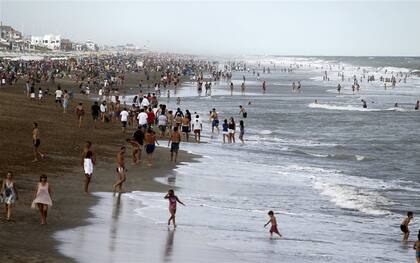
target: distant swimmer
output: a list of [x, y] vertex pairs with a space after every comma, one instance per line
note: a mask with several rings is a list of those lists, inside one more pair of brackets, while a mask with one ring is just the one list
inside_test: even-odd
[[338, 93], [341, 94], [341, 90], [342, 88], [340, 84], [338, 84], [337, 89]]
[[403, 242], [407, 241], [410, 233], [408, 226], [409, 225], [411, 220], [412, 220], [414, 216], [413, 217], [413, 212], [409, 211], [408, 213], [407, 211], [407, 216], [402, 222], [400, 226], [400, 228], [403, 233]]
[[415, 109], [414, 107], [415, 110], [419, 110], [420, 105], [420, 101], [418, 99], [415, 105]]
[[234, 86], [232, 81], [230, 84], [231, 97], [233, 94], [233, 92]]
[[319, 104], [317, 99], [315, 99], [314, 103], [317, 104]]
[[241, 94], [244, 95], [245, 95], [245, 83], [244, 81], [241, 85]]
[[398, 108], [398, 104], [397, 101], [394, 105], [395, 108]]
[[361, 101], [363, 104], [363, 108], [367, 108], [367, 104], [365, 100], [362, 99]]
[[269, 211], [268, 214], [268, 215], [270, 218], [268, 222], [264, 225], [264, 228], [271, 223], [270, 234], [271, 238], [272, 237], [274, 232], [275, 233], [280, 237], [282, 237], [282, 236], [279, 231], [277, 227], [277, 223], [276, 218], [273, 211]]
[[266, 91], [266, 81], [264, 80], [262, 84], [262, 89], [264, 94]]

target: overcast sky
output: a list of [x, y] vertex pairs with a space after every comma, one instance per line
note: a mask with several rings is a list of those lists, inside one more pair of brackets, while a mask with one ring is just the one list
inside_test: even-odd
[[327, 2], [313, 1], [146, 1], [82, 1], [64, 0], [44, 1], [0, 0], [0, 18], [4, 24], [11, 25], [27, 34], [36, 35], [50, 33], [60, 34], [67, 38], [80, 41], [89, 39], [101, 44], [119, 44], [132, 43], [140, 46], [147, 45], [153, 50], [202, 54], [231, 54], [235, 55], [250, 54], [303, 55], [359, 55], [420, 56], [420, 1], [405, 2], [401, 1], [331, 1]]

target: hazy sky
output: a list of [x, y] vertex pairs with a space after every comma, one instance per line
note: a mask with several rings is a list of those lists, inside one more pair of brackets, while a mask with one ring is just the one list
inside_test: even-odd
[[139, 46], [146, 44], [154, 50], [203, 54], [236, 54], [321, 55], [385, 55], [420, 56], [420, 1], [331, 1], [327, 2], [313, 1], [125, 1], [80, 1], [66, 0], [42, 1], [0, 0], [0, 19], [6, 24], [11, 25], [27, 34], [59, 33], [64, 37], [80, 41], [89, 39], [102, 44], [118, 44], [133, 43]]

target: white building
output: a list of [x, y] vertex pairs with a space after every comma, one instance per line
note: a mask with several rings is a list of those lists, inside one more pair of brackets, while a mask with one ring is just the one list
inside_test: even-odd
[[61, 35], [60, 35], [46, 34], [48, 35], [40, 36], [32, 36], [31, 39], [31, 44], [35, 46], [39, 46], [48, 48], [49, 49], [56, 50], [60, 49], [61, 45]]
[[97, 46], [93, 41], [89, 40], [87, 42], [86, 40], [85, 46], [86, 44], [86, 49], [89, 51], [97, 51]]

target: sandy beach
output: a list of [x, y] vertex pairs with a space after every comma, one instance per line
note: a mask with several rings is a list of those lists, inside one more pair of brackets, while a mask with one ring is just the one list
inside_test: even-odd
[[[0, 94], [1, 105], [0, 110], [0, 171], [12, 171], [19, 191], [19, 199], [13, 210], [13, 218], [16, 222], [7, 222], [2, 214], [1, 220], [0, 243], [0, 262], [71, 262], [72, 260], [56, 252], [56, 241], [51, 237], [56, 231], [83, 225], [89, 214], [89, 207], [97, 203], [98, 198], [94, 196], [86, 196], [83, 191], [83, 168], [79, 165], [81, 150], [86, 139], [92, 141], [98, 156], [98, 161], [91, 185], [91, 192], [111, 192], [113, 183], [115, 179], [115, 155], [120, 146], [124, 144], [124, 139], [132, 134], [131, 130], [124, 135], [121, 134], [120, 123], [101, 125], [99, 129], [93, 129], [93, 123], [89, 114], [86, 115], [82, 128], [78, 128], [73, 110], [80, 100], [88, 109], [92, 103], [86, 98], [80, 98], [73, 101], [67, 114], [62, 114], [62, 108], [55, 106], [53, 95], [41, 104], [37, 101], [30, 101], [24, 93], [24, 83], [19, 83], [13, 86], [2, 87]], [[175, 165], [169, 162], [169, 150], [165, 148], [157, 148], [154, 167], [149, 168], [144, 164], [137, 166], [131, 166], [131, 150], [129, 146], [127, 152], [128, 173], [124, 191], [138, 190], [160, 192], [166, 191], [167, 187], [154, 181], [155, 177], [164, 176], [172, 171]], [[48, 225], [40, 226], [38, 211], [30, 208], [35, 187], [41, 174], [47, 174], [52, 190], [53, 207], [49, 210]], [[34, 121], [38, 122], [42, 139], [41, 151], [45, 152], [46, 158], [37, 162], [32, 162], [33, 157], [31, 135], [32, 125]], [[180, 151], [179, 161], [187, 162], [192, 160], [193, 156]], [[77, 84], [61, 82], [63, 88], [72, 89]], [[55, 85], [48, 84], [49, 90], [55, 90]]]

